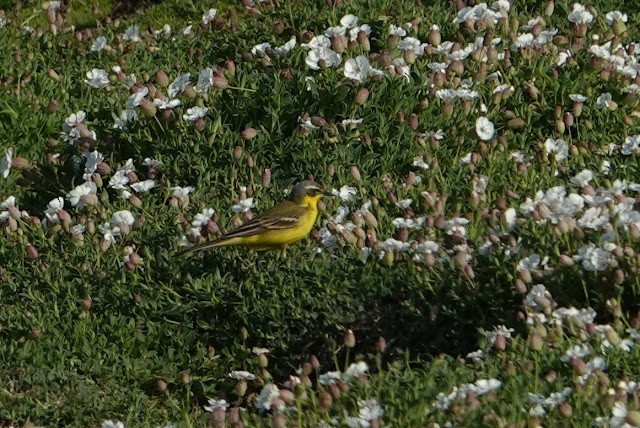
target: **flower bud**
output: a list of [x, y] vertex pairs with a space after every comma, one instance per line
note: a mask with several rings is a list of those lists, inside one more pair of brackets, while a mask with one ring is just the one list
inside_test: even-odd
[[143, 98], [140, 102], [139, 107], [144, 116], [150, 118], [155, 116], [157, 112], [157, 108], [156, 107], [152, 102], [145, 98]]
[[359, 105], [364, 105], [368, 99], [369, 95], [369, 92], [367, 88], [361, 87], [357, 92], [354, 98], [354, 102]]
[[418, 117], [414, 112], [410, 117], [408, 121], [408, 125], [410, 129], [415, 130], [417, 129], [419, 121]]
[[241, 132], [241, 136], [244, 140], [248, 140], [252, 139], [257, 135], [257, 131], [253, 128], [246, 128]]
[[166, 382], [162, 379], [157, 379], [155, 383], [156, 389], [161, 392], [165, 392], [167, 390], [168, 386]]
[[325, 410], [329, 409], [332, 405], [333, 399], [331, 394], [325, 391], [321, 391], [318, 395], [318, 402], [321, 408]]
[[345, 331], [343, 335], [343, 345], [347, 348], [352, 348], [354, 347], [356, 343], [356, 339], [354, 334], [352, 330], [350, 329], [346, 331]]
[[440, 45], [441, 41], [441, 34], [438, 26], [437, 25], [433, 25], [430, 30], [427, 37], [428, 41], [432, 46], [436, 47]]
[[262, 175], [262, 185], [263, 187], [267, 187], [270, 185], [271, 177], [271, 170], [267, 168], [268, 169], [264, 169]]
[[387, 345], [386, 341], [384, 337], [380, 336], [376, 342], [376, 351], [381, 354], [386, 352]]
[[[416, 57], [414, 50], [410, 49], [404, 50], [403, 57], [403, 58], [405, 62], [407, 65], [411, 65], [415, 63]], [[397, 73], [397, 71], [395, 72], [400, 75], [403, 73]]]
[[325, 119], [319, 116], [312, 116], [310, 119], [311, 124], [317, 127], [324, 127], [327, 123]]
[[260, 354], [256, 356], [257, 362], [259, 367], [264, 368], [266, 368], [268, 365], [268, 359], [265, 353], [260, 353]]
[[213, 76], [212, 82], [212, 86], [215, 88], [219, 90], [223, 90], [228, 88], [229, 84], [228, 85], [228, 81], [224, 75], [218, 74], [217, 74]]
[[59, 80], [59, 76], [57, 72], [54, 70], [50, 68], [47, 71], [47, 75], [54, 80], [57, 81]]
[[351, 175], [353, 179], [357, 182], [360, 182], [361, 180], [361, 176], [359, 170], [356, 165], [351, 165], [349, 168], [350, 175]]
[[242, 397], [246, 394], [247, 388], [247, 384], [246, 380], [242, 379], [238, 380], [234, 387], [233, 391], [236, 396], [238, 397]]
[[[193, 85], [187, 84], [189, 85], [186, 85], [183, 91], [184, 95], [191, 99], [195, 99], [199, 96], [195, 89]], [[153, 95], [149, 95], [150, 97]]]
[[531, 334], [530, 333], [528, 343], [529, 341], [529, 346], [532, 350], [536, 351], [540, 351], [543, 347], [544, 346], [544, 342], [542, 338], [539, 333], [535, 332]]
[[459, 60], [452, 60], [450, 64], [448, 69], [460, 76], [464, 73], [464, 67], [463, 63]]
[[613, 33], [617, 36], [621, 36], [626, 30], [626, 26], [624, 22], [622, 20], [616, 19], [618, 20], [615, 20], [612, 26]]
[[387, 37], [387, 48], [390, 49], [395, 49], [400, 39], [399, 35], [391, 34]]
[[38, 252], [36, 248], [31, 244], [27, 244], [26, 249], [25, 248], [27, 257], [30, 260], [35, 260], [37, 257], [38, 259]]
[[640, 411], [634, 410], [632, 410], [627, 412], [627, 414], [624, 421], [633, 427], [637, 427], [640, 426]]
[[206, 124], [203, 118], [199, 117], [201, 118], [197, 118], [193, 123], [194, 128], [199, 132], [201, 132], [205, 129], [206, 125]]

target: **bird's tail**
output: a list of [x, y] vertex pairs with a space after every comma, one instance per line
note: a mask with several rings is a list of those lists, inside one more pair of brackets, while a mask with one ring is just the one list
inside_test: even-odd
[[220, 238], [215, 240], [196, 245], [185, 248], [176, 253], [176, 256], [181, 256], [188, 253], [198, 251], [205, 250], [214, 247], [222, 246], [227, 244], [229, 240], [228, 238]]

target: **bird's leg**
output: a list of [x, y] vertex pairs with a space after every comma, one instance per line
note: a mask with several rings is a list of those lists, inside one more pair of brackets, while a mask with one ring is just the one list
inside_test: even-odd
[[281, 249], [280, 256], [280, 257], [282, 260], [286, 259], [286, 251], [287, 245], [283, 245]]

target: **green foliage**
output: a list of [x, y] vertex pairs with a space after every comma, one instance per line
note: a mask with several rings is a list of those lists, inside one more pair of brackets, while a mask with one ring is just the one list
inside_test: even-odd
[[[564, 185], [583, 169], [600, 171], [603, 159], [610, 162], [610, 175], [595, 173], [591, 187], [609, 189], [614, 179], [635, 181], [640, 171], [628, 156], [606, 150], [637, 131], [637, 104], [621, 92], [632, 80], [594, 68], [586, 46], [575, 39], [565, 22], [570, 3], [559, 2], [544, 28], [557, 27], [574, 51], [566, 66], [557, 65], [557, 54], [570, 46], [557, 40], [538, 49], [509, 49], [518, 34], [502, 25], [483, 32], [452, 23], [456, 13], [450, 2], [378, 1], [327, 6], [325, 2], [275, 2], [246, 9], [217, 4], [219, 22], [199, 26], [209, 3], [184, 1], [154, 4], [114, 25], [92, 26], [110, 11], [115, 2], [102, 2], [96, 16], [89, 1], [74, 2], [65, 23], [93, 30], [91, 37], [61, 28], [55, 35], [46, 29], [46, 12], [38, 2], [26, 2], [19, 12], [6, 11], [10, 22], [0, 30], [0, 45], [8, 48], [0, 58], [0, 155], [12, 147], [15, 164], [0, 184], [0, 202], [14, 195], [19, 210], [3, 216], [0, 260], [0, 425], [35, 424], [91, 427], [106, 419], [120, 420], [129, 426], [155, 426], [173, 421], [184, 427], [214, 424], [202, 409], [213, 396], [250, 410], [240, 416], [247, 426], [268, 425], [280, 412], [257, 412], [255, 403], [264, 383], [284, 381], [313, 354], [321, 360], [321, 370], [302, 367], [311, 385], [294, 389], [296, 413], [286, 413], [287, 420], [306, 427], [359, 414], [359, 399], [377, 399], [385, 411], [382, 424], [419, 427], [426, 422], [464, 426], [533, 424], [527, 392], [548, 395], [570, 385], [574, 420], [552, 408], [544, 424], [585, 426], [611, 410], [603, 369], [581, 384], [574, 366], [560, 360], [570, 346], [588, 341], [591, 352], [605, 355], [610, 382], [635, 379], [638, 350], [604, 346], [603, 331], [595, 334], [593, 323], [545, 327], [542, 350], [533, 350], [533, 334], [542, 335], [541, 324], [520, 322], [533, 308], [523, 306], [521, 293], [543, 282], [562, 307], [592, 307], [626, 339], [638, 321], [637, 240], [632, 229], [615, 226], [616, 255], [608, 267], [593, 273], [573, 258], [586, 243], [599, 243], [604, 229], [577, 227], [568, 232], [522, 213], [511, 228], [504, 216], [541, 190]], [[414, 63], [407, 77], [388, 73], [361, 82], [345, 79], [342, 69], [309, 70], [306, 51], [298, 46], [286, 55], [247, 55], [258, 42], [279, 46], [309, 30], [318, 35], [349, 12], [371, 25], [370, 52], [385, 53], [389, 26], [415, 20], [409, 35], [426, 41], [431, 25], [439, 25], [443, 40], [457, 40], [462, 47], [484, 33], [503, 39], [500, 51], [510, 51], [509, 62], [465, 59], [462, 76], [447, 71], [447, 86], [472, 77], [478, 98], [447, 101], [434, 96], [432, 63], [444, 58], [432, 52]], [[329, 189], [353, 185], [353, 200], [324, 200], [319, 223], [337, 238], [334, 250], [323, 248], [318, 237], [290, 247], [286, 258], [227, 248], [179, 259], [175, 255], [194, 218], [207, 207], [216, 213], [201, 231], [210, 238], [247, 218], [231, 209], [240, 198], [254, 197], [253, 214], [269, 209], [297, 181], [309, 175]], [[95, 147], [110, 170], [93, 174], [97, 197], [83, 209], [63, 206], [71, 224], [45, 224], [47, 204], [84, 182], [86, 139], [68, 143], [61, 135], [64, 120], [80, 110], [86, 112], [86, 131], [96, 131]], [[182, 105], [146, 118], [137, 106], [138, 117], [121, 129], [114, 127], [133, 91], [143, 85], [165, 97], [169, 92], [155, 73], [163, 70], [170, 80], [189, 72], [192, 87], [202, 69], [213, 66], [229, 87], [177, 94]], [[482, 397], [464, 397], [445, 410], [433, 410], [432, 403], [455, 386], [490, 378], [499, 378], [502, 387]], [[519, 330], [504, 348], [488, 343], [484, 360], [475, 364], [456, 357], [476, 350], [486, 331], [503, 324]], [[108, 182], [131, 158], [139, 181], [153, 179], [155, 188], [129, 196]], [[337, 391], [317, 381], [328, 370], [346, 371], [354, 361], [368, 361], [373, 369]], [[109, 243], [100, 226], [127, 209], [134, 221]], [[573, 124], [560, 131], [556, 118], [574, 111], [571, 93], [589, 97]], [[566, 139], [571, 160], [562, 162], [545, 153], [547, 139]], [[242, 369], [258, 376], [239, 397], [229, 372]], [[495, 124], [496, 136], [480, 142], [473, 125], [482, 114]], [[108, 70], [109, 87], [94, 89], [84, 81], [93, 68]], [[520, 9], [515, 5], [508, 20], [524, 25], [544, 9]], [[609, 41], [614, 33], [599, 15], [588, 30]], [[466, 234], [447, 233], [442, 223], [455, 218], [467, 219]], [[596, 108], [596, 98], [608, 91], [620, 105], [610, 110]], [[514, 88], [509, 96], [497, 97], [490, 73], [499, 73], [501, 83]], [[209, 108], [200, 126], [182, 117], [193, 107]], [[536, 253], [550, 261], [527, 271], [518, 262]], [[384, 240], [393, 237], [410, 244], [403, 251], [383, 250]], [[440, 245], [431, 261], [416, 249], [427, 240]], [[621, 40], [627, 44], [639, 34], [632, 15]], [[122, 40], [130, 24], [140, 28], [140, 42]], [[358, 342], [352, 350], [338, 338], [352, 328]], [[175, 197], [172, 186], [195, 186], [188, 198]], [[256, 346], [270, 349], [267, 367], [251, 350]], [[327, 124], [310, 132], [300, 125], [309, 117]], [[358, 42], [345, 53], [345, 59], [369, 52]], [[91, 45], [101, 35], [111, 49], [92, 52]], [[396, 227], [395, 219], [422, 221], [417, 228]], [[146, 27], [158, 30], [168, 22], [172, 35], [150, 35]], [[373, 352], [379, 336], [387, 338], [386, 352]], [[370, 93], [365, 104], [353, 101], [363, 87]], [[487, 176], [487, 189], [478, 193], [472, 184]], [[376, 222], [360, 220], [365, 202]], [[320, 402], [330, 390], [335, 403], [325, 409]], [[513, 152], [521, 152], [530, 161], [513, 162]], [[258, 131], [254, 139], [241, 136], [248, 127]], [[351, 212], [342, 222], [336, 219], [343, 206]], [[342, 125], [344, 119], [363, 119], [358, 126]], [[138, 81], [131, 90], [125, 79], [132, 73]], [[149, 158], [163, 163], [157, 169], [143, 163]], [[415, 166], [417, 157], [429, 166], [427, 171]], [[599, 8], [602, 15], [613, 8], [609, 2]], [[363, 248], [372, 250], [368, 260], [362, 261]], [[551, 319], [552, 303], [542, 311]], [[193, 21], [191, 36], [182, 30]]]

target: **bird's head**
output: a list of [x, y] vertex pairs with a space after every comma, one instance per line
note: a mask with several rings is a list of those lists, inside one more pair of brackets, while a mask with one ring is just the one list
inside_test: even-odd
[[298, 204], [307, 205], [315, 204], [322, 196], [333, 196], [333, 194], [324, 190], [322, 186], [310, 180], [305, 180], [296, 184], [289, 195], [289, 200]]

